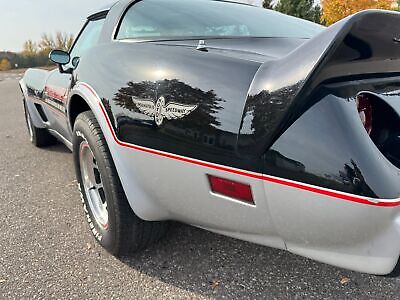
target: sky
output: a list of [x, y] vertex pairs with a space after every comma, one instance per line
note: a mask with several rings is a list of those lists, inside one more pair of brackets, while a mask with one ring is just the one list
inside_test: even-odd
[[58, 31], [75, 34], [79, 31], [86, 17], [97, 9], [109, 4], [113, 0], [14, 0], [10, 1], [2, 0], [2, 8], [0, 14], [0, 26], [1, 30], [0, 39], [0, 51], [8, 50], [9, 51], [21, 51], [24, 42], [30, 38], [34, 41], [38, 41], [43, 33], [54, 33]]

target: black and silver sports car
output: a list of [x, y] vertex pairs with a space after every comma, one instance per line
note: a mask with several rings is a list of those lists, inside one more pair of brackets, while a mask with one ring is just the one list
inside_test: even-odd
[[176, 220], [229, 236], [282, 249], [323, 262], [358, 271], [376, 274], [390, 274], [395, 268], [400, 252], [400, 13], [374, 10], [361, 12], [328, 28], [261, 8], [225, 1], [201, 0], [123, 0], [90, 16], [69, 53], [54, 50], [49, 58], [60, 67], [54, 71], [28, 70], [20, 83], [31, 141], [38, 147], [49, 145], [57, 139], [72, 150], [85, 214], [91, 231], [99, 243], [116, 256], [139, 250], [162, 236], [166, 230], [168, 220]]

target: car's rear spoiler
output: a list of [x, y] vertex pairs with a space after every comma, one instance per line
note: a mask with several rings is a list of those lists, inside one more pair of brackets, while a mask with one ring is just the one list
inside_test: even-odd
[[251, 86], [243, 116], [238, 142], [238, 150], [244, 154], [257, 152], [261, 153], [270, 147], [276, 140], [312, 103], [312, 94], [321, 83], [328, 81], [350, 80], [354, 78], [363, 78], [393, 75], [400, 75], [400, 13], [380, 10], [367, 10], [349, 17], [329, 27], [320, 34], [302, 45], [287, 56], [278, 60], [263, 64], [257, 73]]

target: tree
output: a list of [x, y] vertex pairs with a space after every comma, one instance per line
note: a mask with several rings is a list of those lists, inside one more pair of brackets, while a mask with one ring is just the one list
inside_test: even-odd
[[44, 33], [42, 36], [41, 40], [38, 45], [39, 47], [39, 51], [42, 56], [48, 56], [51, 51], [52, 50], [56, 48], [56, 43], [50, 34]]
[[273, 5], [272, 0], [263, 0], [262, 6], [267, 9], [273, 9]]
[[385, 9], [389, 10], [393, 9], [395, 4], [396, 4], [394, 0], [345, 0], [347, 1], [339, 0], [322, 0], [322, 15], [321, 19], [326, 25], [330, 25], [348, 16], [363, 10], [368, 9]]
[[47, 57], [50, 52], [54, 49], [62, 50], [67, 51], [71, 48], [74, 40], [73, 35], [60, 32], [57, 32], [54, 36], [50, 34], [44, 33], [39, 43], [38, 42], [39, 52], [40, 54]]
[[71, 48], [74, 40], [73, 35], [60, 32], [57, 32], [55, 38], [54, 44], [55, 44], [56, 49], [67, 51]]
[[36, 56], [38, 51], [37, 46], [32, 40], [29, 40], [24, 43], [23, 48], [22, 54], [27, 57], [31, 57]]
[[11, 69], [11, 65], [8, 59], [4, 58], [0, 61], [0, 71], [6, 71]]
[[289, 15], [308, 20], [313, 22], [320, 23], [321, 9], [319, 5], [314, 5], [314, 0], [280, 0], [275, 7], [275, 10]]

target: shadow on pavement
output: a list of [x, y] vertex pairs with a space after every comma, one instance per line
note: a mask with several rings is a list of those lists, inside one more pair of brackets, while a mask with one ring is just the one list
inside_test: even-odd
[[60, 142], [56, 144], [45, 148], [46, 151], [61, 153], [67, 153], [72, 154], [72, 152], [64, 145]]
[[[375, 297], [383, 297], [381, 284], [387, 284], [386, 280], [397, 280], [348, 271], [323, 264], [294, 255], [288, 252], [240, 241], [181, 224], [173, 224], [166, 238], [143, 252], [122, 260], [125, 264], [147, 275], [185, 290], [197, 293], [203, 296], [217, 298], [226, 297], [230, 299], [247, 298], [255, 299], [266, 298], [281, 298], [284, 294], [288, 299], [321, 298], [367, 298], [374, 297], [370, 290], [376, 291]], [[375, 290], [372, 285], [378, 286]], [[386, 291], [391, 293], [396, 291]]]

